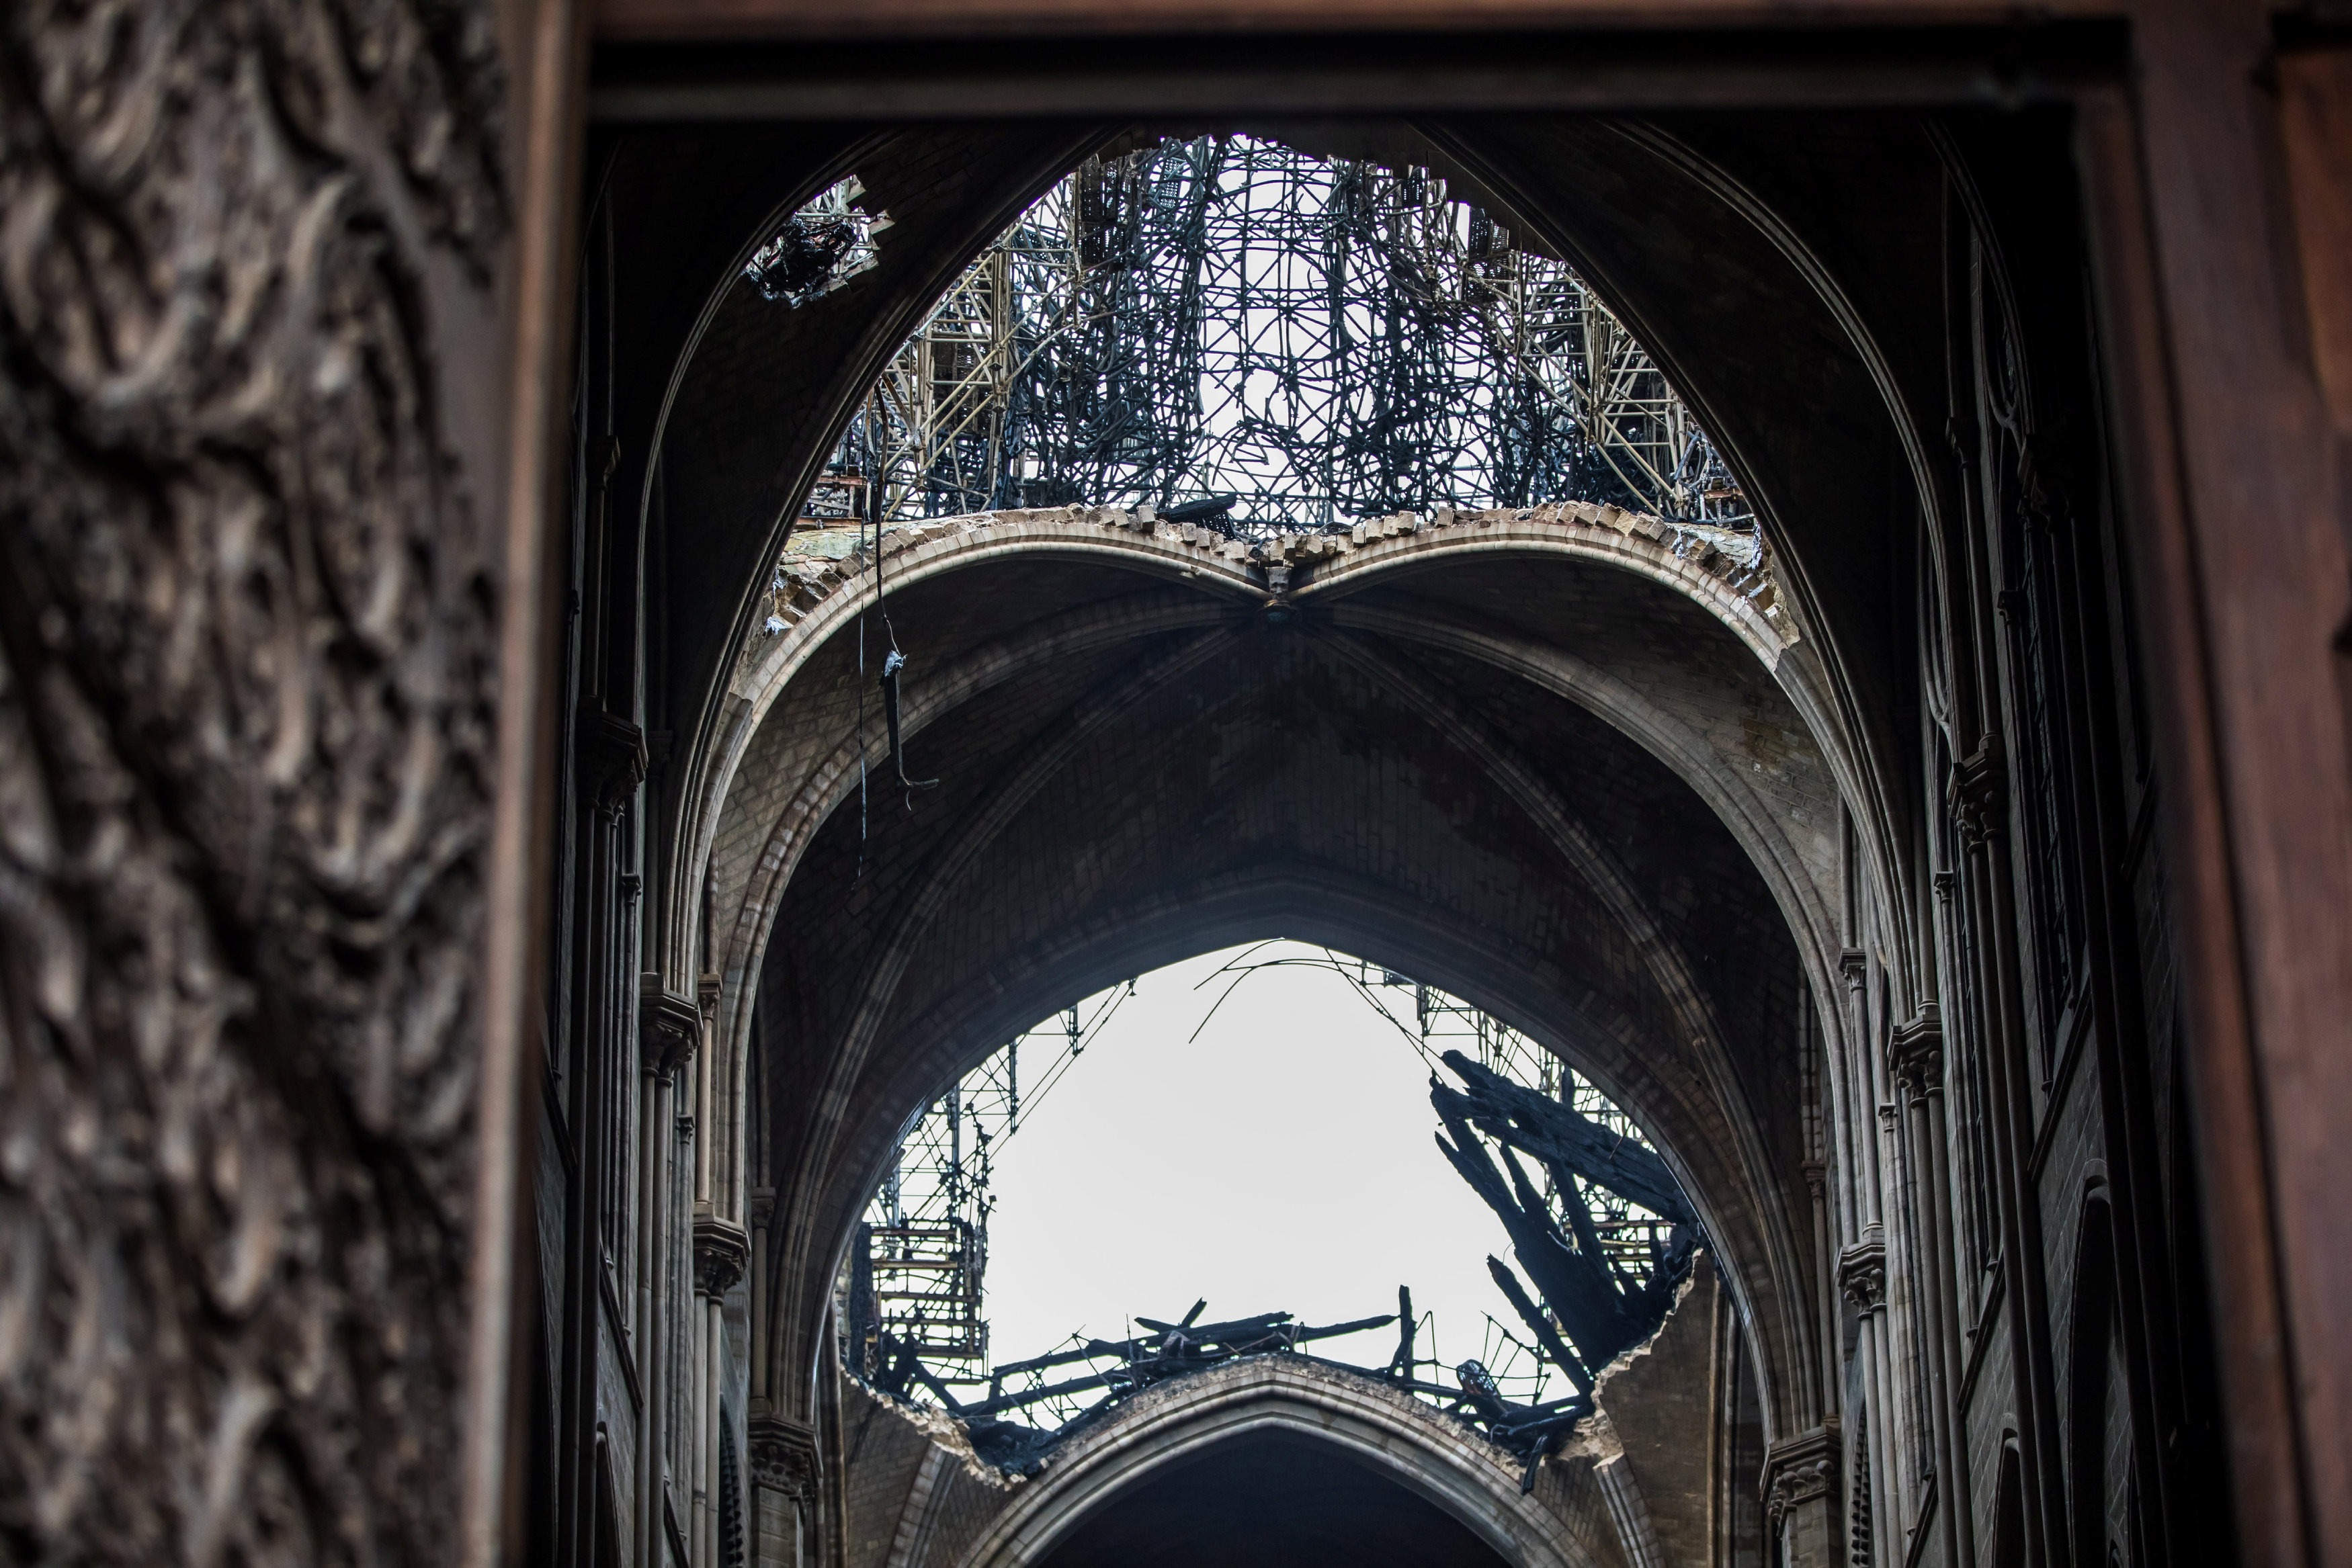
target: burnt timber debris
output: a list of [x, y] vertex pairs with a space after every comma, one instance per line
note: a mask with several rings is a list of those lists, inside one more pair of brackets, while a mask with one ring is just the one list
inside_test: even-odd
[[[998, 1367], [990, 1380], [988, 1397], [968, 1402], [959, 1399], [922, 1364], [912, 1346], [900, 1346], [887, 1333], [882, 1336], [887, 1369], [871, 1381], [883, 1392], [904, 1398], [918, 1383], [967, 1425], [975, 1451], [983, 1458], [1016, 1472], [1120, 1399], [1163, 1382], [1251, 1355], [1295, 1351], [1301, 1344], [1386, 1326], [1396, 1320], [1392, 1314], [1311, 1328], [1283, 1311], [1202, 1325], [1197, 1321], [1207, 1305], [1202, 1298], [1178, 1322], [1136, 1318], [1149, 1333], [1122, 1341], [1090, 1339], [1075, 1347]], [[1003, 1413], [1097, 1390], [1104, 1397], [1066, 1424], [1050, 1431], [1001, 1419]], [[1106, 1361], [1112, 1366], [1024, 1390], [1004, 1392], [1005, 1378]]]
[[[1229, 1322], [1197, 1326], [1194, 1321], [1206, 1305], [1203, 1299], [1179, 1323], [1136, 1318], [1151, 1333], [1122, 1342], [1089, 1341], [1082, 1347], [998, 1368], [990, 1399], [970, 1407], [972, 1414], [985, 1415], [1034, 1404], [1057, 1395], [1098, 1386], [1130, 1394], [1161, 1381], [1248, 1355], [1296, 1350], [1299, 1344], [1381, 1327], [1397, 1320], [1391, 1314], [1317, 1328], [1296, 1322], [1289, 1312], [1272, 1312]], [[1119, 1364], [1108, 1372], [1034, 1390], [1009, 1395], [999, 1393], [1004, 1376], [1108, 1356], [1118, 1357]]]
[[1531, 1491], [1541, 1459], [1558, 1448], [1579, 1418], [1590, 1414], [1593, 1406], [1589, 1388], [1565, 1399], [1532, 1406], [1514, 1406], [1504, 1398], [1492, 1374], [1477, 1359], [1463, 1361], [1454, 1371], [1461, 1392], [1457, 1411], [1472, 1419], [1493, 1443], [1524, 1460], [1521, 1493]]
[[[1572, 1106], [1512, 1082], [1454, 1050], [1441, 1058], [1466, 1086], [1455, 1091], [1432, 1076], [1431, 1099], [1446, 1131], [1435, 1140], [1448, 1161], [1504, 1223], [1517, 1258], [1541, 1300], [1532, 1299], [1507, 1265], [1490, 1256], [1487, 1268], [1547, 1355], [1588, 1396], [1598, 1369], [1657, 1332], [1701, 1239], [1696, 1214], [1655, 1152], [1581, 1115]], [[1674, 1228], [1645, 1270], [1630, 1270], [1602, 1244], [1583, 1185], [1591, 1182], [1670, 1221]], [[1538, 1190], [1518, 1156], [1523, 1154], [1538, 1161], [1550, 1178], [1550, 1197]], [[1472, 1129], [1495, 1140], [1502, 1171]]]
[[743, 276], [764, 298], [796, 308], [807, 305], [875, 264], [873, 235], [891, 225], [887, 213], [864, 211], [858, 204], [865, 193], [863, 184], [853, 175], [836, 183], [784, 222], [745, 264]]
[[1433, 1099], [1443, 1119], [1469, 1122], [1493, 1137], [1537, 1158], [1564, 1166], [1675, 1224], [1696, 1226], [1699, 1219], [1661, 1157], [1648, 1146], [1591, 1120], [1563, 1102], [1524, 1086], [1451, 1049], [1440, 1058], [1465, 1082], [1466, 1093], [1433, 1083]]
[[[987, 1398], [963, 1402], [925, 1365], [912, 1345], [881, 1334], [882, 1362], [869, 1382], [877, 1391], [904, 1400], [919, 1386], [964, 1425], [977, 1457], [1012, 1474], [1035, 1474], [1050, 1448], [1095, 1423], [1119, 1402], [1150, 1387], [1251, 1356], [1295, 1353], [1312, 1343], [1399, 1323], [1399, 1348], [1385, 1366], [1375, 1369], [1316, 1356], [1317, 1362], [1434, 1399], [1443, 1409], [1526, 1463], [1522, 1489], [1531, 1488], [1538, 1465], [1593, 1407], [1588, 1390], [1544, 1403], [1522, 1404], [1507, 1399], [1492, 1374], [1475, 1358], [1452, 1366], [1414, 1356], [1417, 1327], [1409, 1290], [1400, 1287], [1400, 1312], [1313, 1327], [1281, 1311], [1211, 1323], [1198, 1322], [1207, 1302], [1200, 1299], [1181, 1320], [1134, 1319], [1150, 1333], [1122, 1341], [1090, 1339], [1076, 1346], [996, 1368]], [[1102, 1397], [1057, 1427], [1043, 1428], [1003, 1418], [1010, 1412], [1097, 1390]], [[1009, 1393], [1003, 1391], [1004, 1379], [1108, 1360], [1109, 1367]], [[1451, 1376], [1452, 1382], [1437, 1382], [1423, 1371]]]

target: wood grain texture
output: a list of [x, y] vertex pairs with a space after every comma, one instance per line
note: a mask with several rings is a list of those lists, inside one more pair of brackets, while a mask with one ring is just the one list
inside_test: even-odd
[[496, 38], [483, 7], [394, 0], [17, 5], [0, 13], [0, 1560], [157, 1563], [434, 1561], [454, 1514], [475, 1083], [473, 1034], [497, 639], [496, 571], [442, 384], [448, 285], [487, 298], [505, 232]]
[[2341, 485], [2291, 253], [2266, 16], [2252, 5], [2147, 0], [2136, 13], [2137, 154], [2146, 193], [2144, 237], [2116, 231], [2117, 249], [2146, 245], [2146, 278], [2110, 277], [2151, 291], [2128, 397], [2169, 418], [2169, 432], [2151, 421], [2135, 466], [2150, 511], [2149, 624], [2167, 678], [2165, 727], [2180, 784], [2172, 801], [2194, 1082], [2246, 1562], [2337, 1562], [2352, 1551], [2352, 1258], [2340, 1244], [2342, 1194], [2352, 1186], [2352, 1147], [2340, 1137], [2341, 1107], [2352, 1094], [2352, 1061], [2340, 1046], [2352, 981], [2342, 914], [2352, 903], [2352, 782], [2342, 648], [2352, 609]]
[[2352, 47], [2288, 51], [2278, 61], [2283, 153], [2288, 174], [2314, 365], [2339, 440], [2352, 441]]
[[2137, 532], [2135, 586], [2148, 635], [2154, 686], [2165, 707], [2163, 769], [2168, 874], [2176, 880], [2186, 1007], [2189, 1022], [2203, 1207], [2219, 1287], [2221, 1375], [2228, 1385], [2230, 1439], [2244, 1560], [2261, 1563], [2305, 1562], [2302, 1484], [2276, 1270], [2277, 1262], [2239, 927], [2232, 906], [2222, 769], [2197, 588], [2196, 553], [2181, 486], [2175, 404], [2165, 364], [2165, 330], [2137, 131], [2120, 93], [2087, 99], [2082, 133], [2115, 387], [2122, 495]]

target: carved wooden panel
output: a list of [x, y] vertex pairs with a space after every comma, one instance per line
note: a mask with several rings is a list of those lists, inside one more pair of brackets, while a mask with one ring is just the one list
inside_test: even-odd
[[497, 498], [457, 455], [448, 302], [486, 298], [507, 224], [497, 116], [502, 83], [487, 6], [414, 1], [27, 4], [0, 10], [0, 1556], [17, 1561], [184, 1563], [440, 1561], [456, 1509], [482, 868], [489, 814], [496, 589], [482, 517]]

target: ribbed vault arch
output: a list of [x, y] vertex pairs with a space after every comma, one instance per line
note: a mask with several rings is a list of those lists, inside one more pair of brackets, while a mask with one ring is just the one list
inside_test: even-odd
[[[1834, 971], [1835, 786], [1854, 777], [1853, 758], [1820, 738], [1826, 716], [1814, 663], [1752, 600], [1664, 545], [1603, 524], [1559, 516], [1495, 526], [1482, 522], [1378, 540], [1304, 578], [1295, 601], [1310, 610], [1331, 604], [1334, 624], [1460, 652], [1516, 673], [1607, 717], [1705, 794], [1765, 873], [1791, 926], [1806, 934], [1806, 960], [1822, 991]], [[837, 674], [807, 700], [778, 706], [814, 657], [875, 610], [876, 572], [845, 573], [783, 636], [750, 641], [739, 661], [725, 723], [698, 779], [704, 794], [686, 823], [688, 888], [709, 887], [722, 931], [723, 1037], [739, 1045], [749, 1030], [749, 992], [740, 982], [756, 972], [775, 895], [789, 877], [800, 835], [855, 789], [856, 698]], [[910, 737], [963, 698], [1045, 664], [1169, 628], [1244, 622], [1265, 597], [1264, 573], [1215, 549], [1079, 517], [1014, 515], [942, 520], [933, 536], [894, 545], [880, 572], [889, 591], [902, 594], [946, 573], [1016, 561], [1096, 562], [1193, 591], [1160, 601], [1090, 599], [962, 653], [942, 679], [909, 677], [904, 724]], [[1732, 633], [1784, 695], [1775, 706], [1754, 680], [1723, 694], [1747, 715], [1677, 713], [1653, 700], [1662, 683], [1655, 670], [1620, 671], [1503, 629], [1465, 625], [1443, 604], [1402, 612], [1367, 599], [1365, 591], [1471, 562], [1498, 566], [1553, 555], [1622, 570], [1691, 601]], [[1718, 736], [1761, 724], [1778, 730], [1825, 769], [1794, 801], [1768, 800]], [[811, 736], [835, 737], [831, 748], [811, 748]], [[737, 792], [739, 774], [756, 785]]]
[[[1238, 562], [1104, 520], [952, 525], [887, 557], [893, 619], [911, 654], [904, 709], [912, 771], [960, 776], [908, 810], [892, 787], [856, 811], [856, 606], [870, 603], [871, 576], [852, 572], [747, 662], [745, 689], [768, 692], [766, 718], [747, 734], [712, 856], [735, 1030], [747, 1038], [757, 976], [775, 1202], [768, 1363], [780, 1408], [803, 1398], [833, 1268], [905, 1113], [1004, 1038], [1108, 980], [1236, 938], [1296, 935], [1380, 956], [1509, 1017], [1608, 1087], [1682, 1164], [1762, 1350], [1777, 1431], [1801, 1431], [1813, 1420], [1803, 1197], [1786, 1138], [1803, 974], [1822, 975], [1835, 788], [1795, 706], [1717, 603], [1681, 586], [1702, 570], [1661, 550], [1652, 570], [1630, 572], [1622, 532], [1576, 519], [1521, 523], [1512, 549], [1473, 522], [1415, 539], [1412, 570], [1329, 576], [1353, 591], [1303, 592], [1278, 623]], [[1179, 774], [1202, 750], [1231, 752], [1233, 776], [1157, 799], [1134, 785]], [[1291, 753], [1339, 781], [1316, 786], [1277, 777]], [[1523, 871], [1528, 886], [1499, 904], [1480, 884]], [[1727, 972], [1749, 960], [1783, 972], [1745, 988]], [[1412, 789], [1379, 793], [1399, 771], [1426, 774]], [[1759, 731], [1781, 748], [1740, 748]]]

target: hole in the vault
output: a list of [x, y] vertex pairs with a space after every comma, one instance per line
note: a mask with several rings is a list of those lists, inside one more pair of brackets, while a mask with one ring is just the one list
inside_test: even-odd
[[743, 268], [743, 277], [767, 299], [798, 308], [820, 298], [877, 264], [876, 235], [892, 225], [887, 213], [866, 208], [864, 185], [854, 174], [834, 183], [793, 213], [753, 254]]
[[[804, 506], [803, 530], [1037, 507], [1119, 506], [1239, 538], [1333, 532], [1400, 510], [1477, 509], [1578, 499], [1622, 506], [1745, 559], [1760, 549], [1742, 487], [1656, 363], [1571, 267], [1459, 172], [1316, 155], [1258, 137], [1222, 134], [1162, 140], [1088, 159], [1012, 222], [951, 283], [871, 385]], [[789, 220], [746, 272], [768, 298], [803, 303], [873, 262], [870, 236], [887, 218], [865, 216], [847, 181]]]
[[1266, 942], [1171, 965], [1091, 997], [1009, 1042], [912, 1119], [851, 1247], [838, 1289], [843, 1355], [851, 1374], [882, 1393], [961, 1416], [982, 1457], [1018, 1470], [1142, 1389], [1250, 1355], [1309, 1355], [1376, 1375], [1454, 1415], [1532, 1466], [1588, 1411], [1594, 1375], [1657, 1331], [1700, 1242], [1694, 1212], [1663, 1163], [1625, 1114], [1544, 1047], [1465, 1001], [1378, 965], [1297, 942]]

